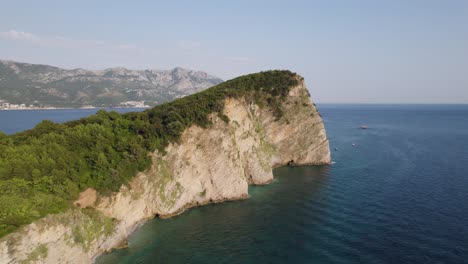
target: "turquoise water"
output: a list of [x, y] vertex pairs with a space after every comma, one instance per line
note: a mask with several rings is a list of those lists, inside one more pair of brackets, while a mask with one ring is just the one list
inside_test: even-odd
[[[247, 200], [206, 206], [192, 209], [179, 216], [167, 220], [156, 219], [148, 222], [130, 236], [129, 247], [100, 257], [97, 263], [357, 263], [468, 263], [468, 106], [402, 105], [319, 105], [327, 130], [335, 164], [317, 167], [282, 167], [274, 171], [275, 181], [268, 186], [250, 187], [251, 198]], [[370, 128], [366, 130], [357, 129], [363, 123]], [[6, 127], [2, 121], [0, 131]]]

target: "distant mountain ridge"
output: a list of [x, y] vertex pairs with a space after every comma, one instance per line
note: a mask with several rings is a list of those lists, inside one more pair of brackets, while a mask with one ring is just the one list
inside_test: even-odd
[[46, 65], [23, 63], [12, 61], [0, 60], [0, 99], [11, 104], [21, 104], [39, 106], [66, 107], [79, 107], [90, 106], [103, 107], [130, 106], [138, 102], [150, 105], [155, 105], [201, 91], [224, 81], [201, 71], [190, 70], [177, 67], [171, 70], [132, 70], [124, 68], [112, 68], [101, 70], [74, 69], [70, 70]]

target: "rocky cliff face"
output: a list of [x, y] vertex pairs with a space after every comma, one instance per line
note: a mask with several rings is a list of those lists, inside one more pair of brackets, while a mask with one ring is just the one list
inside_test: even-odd
[[45, 65], [31, 64], [0, 60], [0, 100], [5, 100], [10, 103], [21, 104], [29, 104], [66, 107], [78, 107], [87, 105], [100, 106], [118, 106], [125, 102], [132, 101], [144, 101], [148, 104], [154, 105], [195, 93], [222, 82], [219, 78], [209, 75], [205, 72], [189, 70], [181, 68], [175, 68], [171, 70], [131, 70], [124, 68], [113, 68], [97, 71], [78, 69], [68, 70]]
[[166, 148], [166, 153], [152, 152], [153, 165], [149, 170], [136, 176], [128, 186], [123, 186], [119, 192], [109, 196], [96, 196], [93, 191], [86, 192], [93, 197], [81, 197], [79, 206], [91, 208], [73, 210], [63, 214], [50, 216], [27, 226], [19, 232], [9, 235], [0, 241], [0, 263], [15, 263], [25, 261], [44, 263], [90, 263], [98, 255], [121, 245], [130, 233], [143, 222], [156, 216], [163, 218], [178, 214], [191, 207], [211, 203], [248, 198], [248, 184], [267, 184], [273, 179], [272, 168], [284, 165], [317, 165], [330, 163], [330, 154], [328, 141], [322, 120], [310, 98], [302, 81], [298, 86], [292, 88], [283, 104], [284, 116], [276, 121], [271, 109], [253, 104], [241, 99], [226, 99], [224, 113], [230, 120], [226, 122], [214, 114], [210, 116], [213, 123], [210, 128], [191, 127], [184, 132], [179, 143], [171, 144]]

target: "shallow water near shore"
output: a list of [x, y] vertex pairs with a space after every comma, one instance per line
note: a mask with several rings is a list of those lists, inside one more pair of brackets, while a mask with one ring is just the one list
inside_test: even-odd
[[[154, 219], [143, 225], [130, 236], [128, 248], [118, 250], [98, 258], [97, 263], [343, 263], [465, 263], [468, 258], [468, 154], [468, 105], [318, 105], [325, 123], [335, 164], [324, 166], [296, 167], [282, 167], [274, 170], [275, 180], [267, 186], [253, 186], [249, 188], [250, 198], [246, 200], [210, 205], [190, 209], [181, 215], [168, 219]], [[4, 131], [7, 124], [0, 122], [0, 130]], [[359, 125], [367, 125], [369, 129], [359, 129]], [[63, 121], [68, 119], [61, 115]]]

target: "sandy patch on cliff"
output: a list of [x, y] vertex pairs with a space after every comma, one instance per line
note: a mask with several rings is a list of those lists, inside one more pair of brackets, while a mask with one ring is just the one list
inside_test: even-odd
[[94, 205], [97, 199], [97, 192], [96, 190], [92, 188], [89, 188], [79, 194], [79, 199], [74, 202], [73, 204], [78, 207], [83, 208], [85, 208]]

